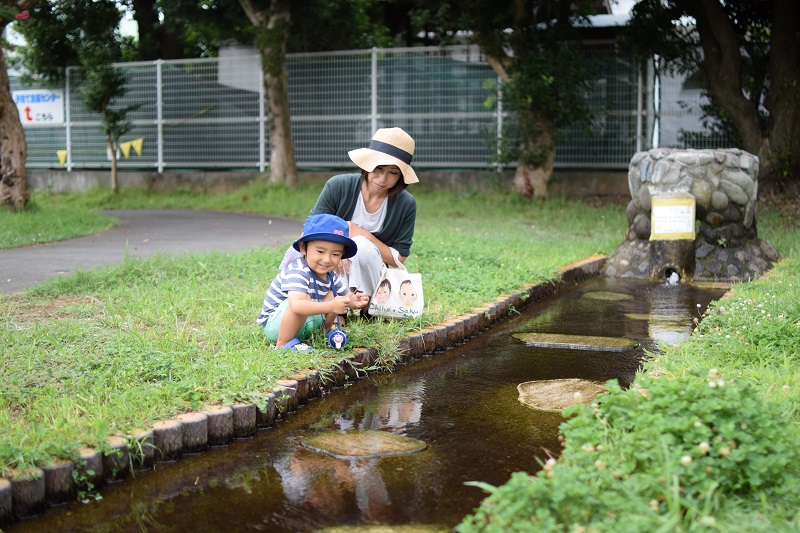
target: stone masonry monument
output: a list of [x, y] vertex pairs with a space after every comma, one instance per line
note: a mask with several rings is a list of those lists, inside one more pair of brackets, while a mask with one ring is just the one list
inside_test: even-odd
[[757, 238], [757, 220], [758, 158], [747, 152], [737, 149], [692, 150], [659, 148], [634, 154], [629, 166], [628, 181], [631, 199], [627, 207], [628, 226], [625, 240], [605, 263], [603, 270], [605, 276], [679, 280], [687, 282], [693, 279], [704, 281], [746, 281], [765, 273], [779, 257], [770, 243]]

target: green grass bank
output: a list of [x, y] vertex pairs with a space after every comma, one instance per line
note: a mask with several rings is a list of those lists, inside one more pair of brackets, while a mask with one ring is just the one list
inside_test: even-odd
[[[262, 393], [271, 391], [277, 380], [305, 368], [325, 369], [342, 358], [342, 353], [327, 349], [320, 335], [311, 356], [272, 351], [261, 330], [253, 325], [266, 289], [277, 270], [284, 248], [277, 249], [255, 249], [239, 254], [210, 254], [177, 258], [165, 255], [144, 260], [131, 259], [114, 266], [53, 279], [21, 295], [1, 300], [4, 387], [0, 393], [0, 474], [47, 463], [55, 458], [71, 458], [81, 446], [103, 447], [109, 434], [130, 435], [172, 415], [209, 405], [263, 401]], [[410, 332], [468, 312], [528, 283], [549, 279], [558, 268], [597, 253], [611, 253], [625, 226], [624, 213], [613, 205], [589, 210], [585, 204], [558, 199], [535, 203], [504, 194], [459, 194], [417, 191], [419, 210], [413, 253], [406, 264], [410, 270], [424, 272], [427, 310], [419, 320], [384, 323], [353, 322], [347, 327], [352, 348], [379, 345], [379, 363], [391, 368], [398, 341]], [[260, 184], [223, 196], [182, 193], [155, 195], [129, 190], [117, 197], [98, 190], [78, 195], [34, 196], [35, 213], [42, 214], [42, 228], [26, 230], [39, 236], [65, 225], [44, 214], [73, 212], [73, 220], [92, 220], [86, 213], [105, 208], [183, 208], [230, 209], [304, 218], [319, 194], [319, 186], [294, 191]], [[4, 213], [3, 227], [13, 226], [16, 214]], [[25, 224], [16, 227], [32, 228], [26, 213]]]
[[[306, 368], [325, 369], [342, 357], [315, 338], [313, 355], [273, 353], [261, 331], [252, 324], [282, 255], [283, 248], [183, 257], [157, 256], [51, 280], [23, 294], [0, 300], [3, 386], [0, 398], [0, 475], [74, 456], [81, 446], [105, 447], [108, 435], [130, 435], [174, 414], [237, 401], [257, 401], [281, 378]], [[564, 426], [565, 452], [538, 475], [516, 474], [504, 488], [485, 488], [493, 494], [458, 527], [463, 531], [623, 530], [629, 516], [644, 516], [656, 530], [731, 530], [744, 519], [771, 530], [789, 530], [798, 525], [796, 496], [771, 492], [766, 487], [791, 486], [783, 477], [797, 474], [786, 438], [796, 438], [800, 347], [800, 226], [797, 207], [761, 206], [758, 235], [772, 243], [785, 259], [768, 275], [755, 282], [734, 286], [731, 297], [712, 307], [692, 340], [655, 358], [648, 376], [679, 384], [660, 401], [671, 405], [675, 393], [691, 406], [693, 386], [699, 382], [698, 394], [708, 392], [709, 370], [715, 367], [733, 395], [724, 405], [749, 405], [745, 420], [731, 407], [724, 442], [755, 432], [755, 442], [727, 448], [733, 464], [704, 465], [698, 457], [692, 462], [700, 471], [687, 478], [676, 467], [704, 442], [679, 440], [699, 420], [666, 411], [662, 419], [688, 418], [674, 428], [636, 418], [614, 427], [615, 417], [638, 411], [643, 418], [653, 407], [636, 410], [603, 401], [570, 419]], [[412, 331], [467, 312], [530, 283], [551, 279], [558, 268], [598, 253], [610, 254], [625, 235], [625, 207], [559, 199], [533, 202], [503, 193], [455, 193], [414, 189], [419, 208], [414, 247], [406, 266], [425, 275], [426, 314], [418, 320], [376, 324], [354, 321], [348, 329], [353, 347], [379, 345], [380, 364], [391, 367], [398, 340]], [[226, 195], [204, 195], [184, 191], [158, 195], [132, 190], [115, 197], [102, 189], [74, 195], [34, 195], [32, 210], [19, 214], [0, 212], [0, 248], [49, 241], [101, 231], [114, 222], [96, 211], [117, 208], [197, 208], [260, 213], [304, 219], [320, 191], [319, 185], [293, 190], [256, 184]], [[764, 454], [780, 458], [781, 469], [761, 465], [732, 484], [717, 476], [695, 492], [703, 471], [740, 472]], [[756, 411], [768, 413], [757, 421], [779, 419], [782, 433], [746, 430]], [[609, 395], [623, 403], [639, 389], [659, 390], [650, 384]], [[714, 441], [713, 425], [701, 421], [713, 434], [702, 435], [720, 458], [724, 444]], [[639, 437], [638, 428], [661, 431]], [[656, 443], [640, 453], [642, 442]], [[740, 459], [733, 450], [749, 450]]]

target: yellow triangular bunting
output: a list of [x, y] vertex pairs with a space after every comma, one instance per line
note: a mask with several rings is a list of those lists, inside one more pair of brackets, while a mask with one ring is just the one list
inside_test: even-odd
[[67, 155], [67, 150], [57, 150], [57, 156], [62, 167], [63, 166], [64, 166], [66, 161]]
[[123, 155], [124, 153], [125, 158], [128, 158], [129, 156], [132, 142], [124, 142], [126, 143], [121, 143], [119, 146], [122, 151]]
[[140, 138], [130, 141], [131, 146], [133, 147], [137, 154], [137, 155], [141, 155], [142, 154], [143, 142], [143, 138]]

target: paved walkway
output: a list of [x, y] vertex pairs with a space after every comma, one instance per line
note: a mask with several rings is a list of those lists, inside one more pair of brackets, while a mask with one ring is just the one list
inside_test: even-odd
[[76, 271], [121, 262], [126, 256], [147, 257], [158, 253], [191, 254], [210, 252], [239, 252], [253, 247], [284, 246], [302, 234], [302, 221], [281, 217], [192, 210], [112, 210], [103, 212], [118, 219], [117, 226], [100, 234], [53, 243], [4, 250], [0, 250], [0, 295], [9, 295], [20, 292], [52, 276], [71, 274]]

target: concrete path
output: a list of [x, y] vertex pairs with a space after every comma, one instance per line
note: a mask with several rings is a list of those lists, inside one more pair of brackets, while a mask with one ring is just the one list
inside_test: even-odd
[[193, 254], [215, 251], [224, 252], [239, 252], [253, 247], [286, 246], [302, 233], [302, 221], [281, 217], [192, 210], [111, 210], [103, 212], [118, 219], [117, 226], [100, 234], [47, 244], [0, 250], [0, 295], [9, 295], [20, 292], [52, 276], [71, 274], [76, 271], [121, 262], [127, 254], [134, 257], [148, 257], [158, 253]]

